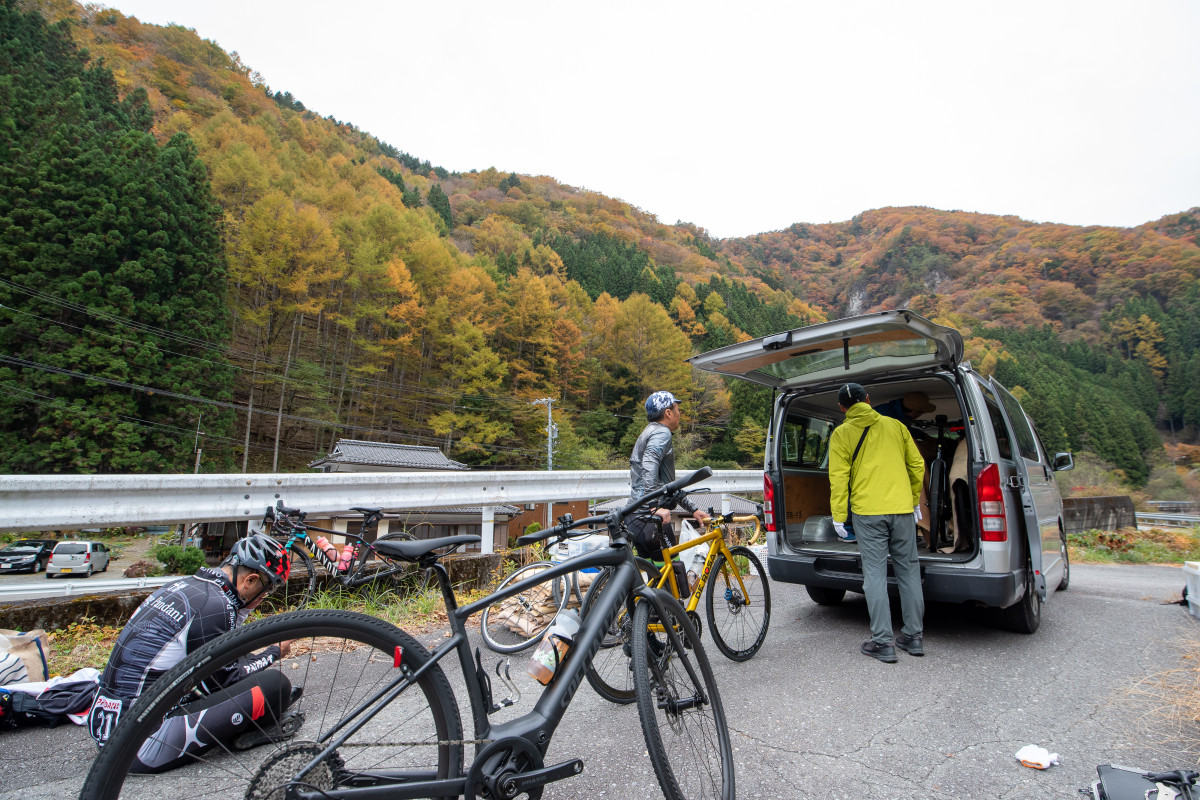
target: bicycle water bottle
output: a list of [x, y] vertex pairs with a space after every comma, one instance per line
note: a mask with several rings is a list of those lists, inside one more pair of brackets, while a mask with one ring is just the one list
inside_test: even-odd
[[354, 545], [347, 543], [339, 558], [337, 567], [340, 572], [344, 572], [348, 570], [349, 566], [353, 559], [355, 554], [355, 549]]
[[322, 535], [316, 541], [316, 554], [328, 570], [336, 570], [338, 554], [335, 546], [328, 541], [326, 537]]
[[573, 609], [568, 609], [558, 614], [531, 657], [527, 669], [528, 674], [543, 685], [549, 684], [554, 677], [558, 667], [571, 645], [581, 625], [579, 614]]

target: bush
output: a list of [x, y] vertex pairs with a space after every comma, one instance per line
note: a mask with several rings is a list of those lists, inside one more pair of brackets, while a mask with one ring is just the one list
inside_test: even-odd
[[182, 547], [178, 545], [158, 545], [153, 550], [154, 557], [165, 565], [166, 574], [177, 574], [190, 575], [206, 564], [203, 550], [193, 547]]
[[162, 566], [157, 562], [145, 559], [134, 562], [123, 571], [123, 576], [127, 578], [153, 577], [162, 573]]

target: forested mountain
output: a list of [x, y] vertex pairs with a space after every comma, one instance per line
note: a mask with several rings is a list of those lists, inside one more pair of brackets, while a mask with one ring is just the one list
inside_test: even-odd
[[694, 224], [666, 224], [627, 203], [505, 168], [449, 171], [302, 104], [303, 87], [274, 88], [241, 60], [185, 27], [144, 25], [115, 11], [54, 0], [0, 0], [0, 228], [0, 340], [7, 358], [0, 367], [0, 469], [20, 472], [187, 470], [199, 424], [206, 471], [300, 469], [342, 436], [441, 446], [452, 458], [497, 468], [544, 467], [546, 412], [531, 400], [553, 397], [557, 468], [619, 465], [641, 424], [640, 399], [662, 387], [686, 399], [681, 462], [752, 465], [761, 459], [752, 423], [766, 418], [761, 393], [693, 373], [682, 360], [694, 352], [787, 328], [880, 308], [906, 306], [965, 330], [974, 362], [1014, 387], [1037, 386], [1031, 405], [1052, 447], [1095, 451], [1140, 482], [1160, 449], [1153, 423], [1194, 433], [1200, 421], [1200, 360], [1197, 329], [1200, 213], [1183, 213], [1134, 229], [1084, 228], [921, 208], [874, 210], [839, 224], [800, 226], [737, 240], [715, 241]]

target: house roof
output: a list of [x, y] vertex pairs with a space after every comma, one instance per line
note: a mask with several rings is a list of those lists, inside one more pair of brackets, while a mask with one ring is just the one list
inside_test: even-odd
[[311, 468], [319, 469], [338, 464], [373, 466], [395, 469], [438, 470], [468, 470], [469, 466], [447, 458], [438, 448], [430, 446], [418, 446], [345, 439], [339, 439], [330, 454], [309, 464]]
[[[751, 515], [757, 514], [761, 504], [736, 495], [730, 495], [731, 513], [738, 516]], [[591, 513], [597, 515], [622, 508], [629, 503], [629, 497], [608, 500], [591, 506]], [[707, 509], [710, 504], [719, 510], [720, 504], [720, 496], [711, 497], [711, 502], [705, 502], [702, 495], [693, 495], [692, 500], [700, 509]], [[688, 515], [683, 509], [677, 508], [674, 513]]]

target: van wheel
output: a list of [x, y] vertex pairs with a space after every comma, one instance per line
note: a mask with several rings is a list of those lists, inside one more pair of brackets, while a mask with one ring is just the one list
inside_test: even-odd
[[1021, 599], [1014, 605], [1000, 610], [1000, 618], [1002, 626], [1008, 630], [1019, 633], [1030, 634], [1034, 633], [1040, 625], [1040, 620], [1042, 604], [1035, 587], [1033, 570], [1030, 559], [1027, 554], [1026, 563], [1026, 570], [1025, 591]]
[[845, 595], [845, 590], [806, 585], [805, 589], [812, 600], [819, 605], [831, 606], [840, 604]]
[[1063, 591], [1068, 588], [1070, 581], [1070, 567], [1068, 546], [1066, 534], [1060, 530], [1060, 539], [1061, 557], [1063, 565], [1063, 574], [1057, 589], [1059, 591]]

